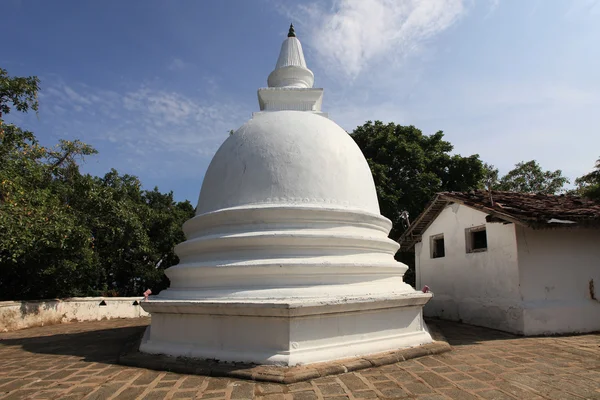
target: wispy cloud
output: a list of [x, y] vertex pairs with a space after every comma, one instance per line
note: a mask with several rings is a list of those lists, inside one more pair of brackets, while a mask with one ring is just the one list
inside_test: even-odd
[[298, 22], [308, 35], [305, 40], [318, 54], [318, 61], [328, 66], [327, 70], [340, 74], [345, 79], [354, 79], [369, 67], [386, 62], [396, 65], [406, 57], [416, 51], [430, 38], [444, 31], [454, 24], [465, 11], [464, 0], [430, 0], [426, 1], [414, 0], [335, 0], [329, 7], [320, 2], [316, 2], [298, 6], [292, 9], [282, 9], [287, 14]]
[[191, 66], [191, 64], [186, 62], [180, 58], [174, 58], [174, 59], [170, 61], [167, 68], [172, 71], [180, 71], [185, 69]]
[[569, 3], [569, 6], [564, 16], [568, 19], [577, 20], [583, 17], [597, 17], [600, 13], [600, 0], [574, 0]]
[[228, 136], [227, 132], [237, 127], [250, 116], [247, 106], [223, 99], [216, 99], [208, 95], [202, 99], [195, 98], [173, 91], [144, 85], [121, 93], [96, 88], [81, 84], [71, 85], [59, 81], [43, 89], [40, 97], [42, 117], [55, 123], [55, 137], [76, 137], [97, 146], [107, 143], [114, 152], [107, 157], [118, 160], [117, 166], [127, 163], [127, 169], [144, 170], [162, 160], [178, 160], [169, 164], [174, 170], [154, 169], [155, 174], [185, 174], [189, 168], [182, 169], [183, 165], [195, 164], [201, 160], [207, 162], [219, 146]]

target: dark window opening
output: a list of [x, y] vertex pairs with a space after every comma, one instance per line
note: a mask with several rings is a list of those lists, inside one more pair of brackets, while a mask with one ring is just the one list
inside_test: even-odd
[[487, 249], [487, 235], [485, 227], [480, 227], [476, 228], [472, 228], [467, 230], [466, 240], [467, 242], [467, 253], [486, 251]]
[[437, 235], [439, 236], [432, 237], [431, 244], [432, 253], [431, 254], [431, 258], [440, 258], [445, 256], [445, 246], [444, 239], [443, 235]]
[[472, 249], [475, 250], [486, 249], [487, 247], [487, 237], [485, 229], [480, 231], [472, 232], [472, 244], [473, 242]]

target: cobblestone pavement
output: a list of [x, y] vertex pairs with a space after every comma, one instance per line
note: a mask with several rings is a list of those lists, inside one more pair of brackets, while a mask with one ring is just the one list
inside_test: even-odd
[[176, 374], [119, 366], [114, 363], [124, 342], [148, 323], [148, 319], [129, 319], [48, 326], [0, 334], [0, 399], [227, 399], [300, 400], [323, 399], [331, 400], [354, 399], [496, 399], [600, 399], [600, 334], [546, 338], [519, 338], [496, 331], [448, 322], [436, 322], [454, 348], [450, 353], [416, 359], [381, 367], [289, 385], [266, 384], [228, 379]]

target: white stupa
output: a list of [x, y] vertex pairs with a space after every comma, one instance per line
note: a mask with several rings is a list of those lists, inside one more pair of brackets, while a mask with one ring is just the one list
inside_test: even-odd
[[166, 270], [172, 286], [141, 305], [152, 314], [152, 321], [139, 348], [142, 352], [265, 364], [296, 365], [364, 355], [432, 342], [422, 319], [422, 308], [432, 295], [416, 291], [402, 280], [407, 266], [393, 260], [399, 244], [387, 237], [392, 223], [380, 214], [375, 185], [368, 165], [360, 149], [345, 131], [321, 112], [323, 89], [313, 88], [314, 75], [306, 66], [302, 48], [291, 27], [274, 70], [268, 77], [268, 87], [258, 90], [260, 111], [225, 141], [215, 155], [206, 173], [198, 201], [196, 216], [183, 225], [187, 240], [175, 248], [181, 263]]

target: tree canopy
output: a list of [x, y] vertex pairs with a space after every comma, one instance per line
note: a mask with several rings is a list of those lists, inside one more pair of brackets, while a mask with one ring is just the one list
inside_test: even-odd
[[382, 214], [393, 222], [393, 228], [390, 236], [395, 239], [403, 232], [406, 225], [401, 215], [403, 211], [407, 211], [411, 219], [416, 218], [423, 210], [426, 204], [431, 201], [436, 193], [442, 191], [466, 191], [474, 189], [479, 186], [484, 174], [483, 164], [477, 154], [466, 157], [451, 154], [453, 147], [451, 143], [445, 140], [442, 131], [427, 136], [413, 126], [404, 126], [391, 123], [385, 124], [380, 121], [369, 122], [356, 128], [351, 135], [361, 149], [367, 160], [373, 174]]
[[168, 283], [163, 273], [164, 269], [179, 262], [173, 251], [174, 245], [184, 240], [182, 223], [193, 216], [194, 210], [189, 202], [175, 202], [172, 193], [164, 194], [155, 189], [151, 191], [142, 190], [138, 178], [111, 170], [102, 178], [80, 173], [80, 160], [97, 153], [94, 148], [77, 140], [61, 140], [55, 147], [43, 147], [33, 133], [4, 122], [3, 117], [13, 111], [26, 112], [38, 109], [37, 95], [40, 81], [35, 77], [10, 77], [5, 70], [0, 69], [0, 192], [0, 299], [27, 299], [95, 295], [139, 295], [149, 287], [156, 293]]
[[515, 168], [499, 179], [498, 170], [491, 165], [485, 164], [484, 185], [487, 189], [528, 193], [557, 194], [564, 190], [564, 186], [569, 183], [569, 179], [563, 176], [561, 170], [549, 171], [544, 171], [536, 160], [530, 160], [532, 161], [516, 163]]
[[595, 167], [593, 171], [583, 176], [576, 179], [575, 182], [577, 188], [576, 192], [581, 195], [588, 198], [595, 200], [600, 201], [600, 159], [599, 157], [595, 164]]

